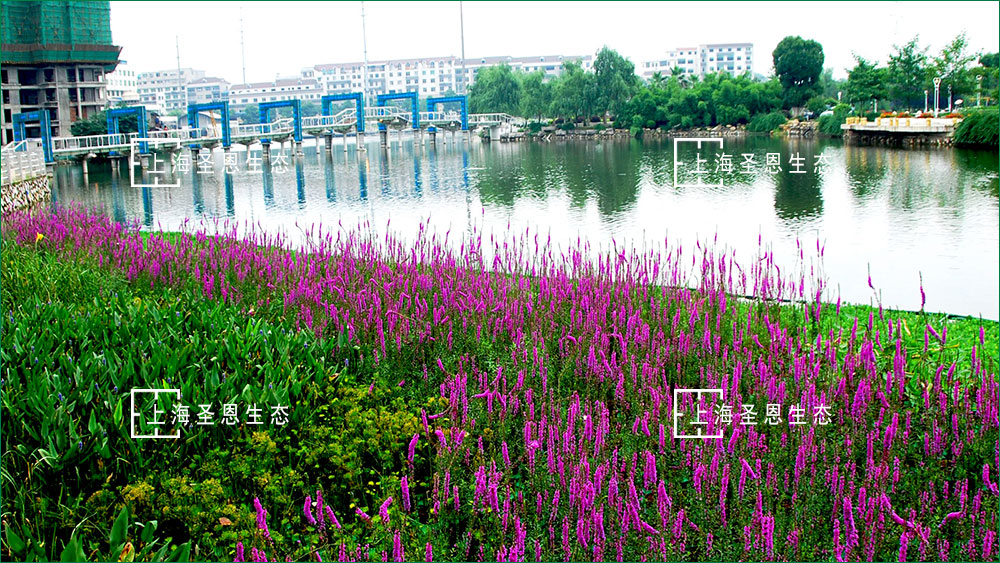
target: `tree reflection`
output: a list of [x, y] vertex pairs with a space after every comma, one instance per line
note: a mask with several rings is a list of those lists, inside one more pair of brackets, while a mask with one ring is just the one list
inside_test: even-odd
[[781, 157], [781, 171], [774, 174], [775, 190], [774, 194], [776, 215], [787, 221], [793, 221], [816, 218], [823, 213], [823, 201], [821, 187], [821, 172], [816, 170], [816, 143], [794, 139], [788, 142], [785, 154], [778, 153]]

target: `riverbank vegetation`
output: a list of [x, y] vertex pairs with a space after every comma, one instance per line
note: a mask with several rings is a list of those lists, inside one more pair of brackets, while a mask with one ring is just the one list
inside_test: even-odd
[[[423, 227], [410, 242], [360, 229], [310, 230], [311, 242], [295, 253], [281, 236], [227, 229], [178, 235], [145, 234], [83, 209], [3, 216], [2, 321], [3, 496], [6, 505], [3, 556], [14, 559], [113, 559], [131, 554], [189, 559], [525, 560], [530, 559], [995, 560], [997, 555], [998, 327], [996, 322], [842, 305], [813, 273], [817, 262], [779, 273], [767, 249], [742, 265], [731, 253], [705, 246], [594, 252], [583, 242], [558, 252], [542, 235], [506, 233], [487, 241], [475, 230], [459, 243]], [[179, 440], [142, 440], [129, 437], [129, 391], [139, 387], [179, 389], [185, 404], [213, 404], [214, 426], [186, 425]], [[723, 429], [723, 441], [673, 438], [673, 409], [694, 417], [692, 396], [673, 394], [684, 388], [721, 388], [723, 398], [703, 397], [709, 432]], [[245, 405], [290, 405], [287, 424], [254, 426], [243, 415]], [[240, 404], [240, 421], [230, 426], [219, 421], [224, 402]], [[755, 407], [755, 426], [741, 425], [743, 403]]]
[[[504, 112], [541, 123], [544, 119], [583, 126], [598, 123], [631, 130], [636, 135], [647, 129], [682, 129], [745, 124], [748, 131], [771, 132], [782, 124], [776, 117], [829, 116], [819, 127], [826, 135], [841, 136], [839, 126], [848, 115], [879, 117], [876, 109], [918, 113], [927, 99], [923, 90], [933, 91], [933, 77], [942, 78], [940, 107], [949, 107], [946, 91], [951, 87], [952, 109], [997, 102], [997, 53], [971, 53], [965, 35], [959, 35], [933, 57], [917, 38], [894, 48], [885, 65], [857, 57], [845, 80], [834, 80], [832, 69], [824, 69], [824, 49], [818, 42], [793, 36], [783, 39], [772, 54], [773, 74], [768, 77], [719, 73], [698, 77], [675, 67], [669, 73], [655, 72], [645, 80], [638, 80], [633, 63], [606, 46], [596, 55], [592, 73], [584, 70], [578, 61], [563, 61], [561, 75], [550, 78], [542, 71], [524, 73], [504, 64], [482, 69], [468, 92], [472, 112]], [[849, 109], [847, 113], [837, 106], [842, 103]]]
[[998, 131], [1000, 131], [1000, 112], [994, 107], [988, 109], [969, 111], [956, 128], [954, 136], [955, 143], [959, 145], [994, 147], [998, 147]]

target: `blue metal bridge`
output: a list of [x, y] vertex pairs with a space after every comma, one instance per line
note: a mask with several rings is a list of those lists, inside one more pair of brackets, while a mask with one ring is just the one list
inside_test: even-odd
[[[333, 135], [341, 135], [344, 139], [344, 150], [347, 150], [347, 136], [352, 133], [360, 149], [367, 123], [377, 124], [382, 147], [386, 147], [389, 130], [409, 130], [421, 136], [427, 131], [433, 144], [437, 131], [468, 131], [487, 129], [495, 139], [500, 129], [513, 127], [519, 120], [507, 114], [468, 114], [466, 96], [457, 96], [427, 99], [428, 111], [420, 112], [416, 93], [379, 95], [375, 106], [366, 107], [361, 93], [325, 96], [321, 99], [322, 115], [303, 117], [297, 100], [259, 104], [260, 124], [235, 125], [229, 120], [229, 102], [188, 105], [188, 127], [161, 131], [147, 131], [146, 109], [141, 106], [117, 108], [108, 111], [108, 134], [71, 137], [51, 137], [47, 111], [14, 114], [14, 143], [25, 140], [25, 123], [37, 122], [41, 127], [41, 142], [46, 163], [69, 159], [85, 159], [101, 154], [116, 156], [136, 150], [140, 154], [147, 154], [153, 148], [189, 146], [193, 150], [221, 147], [227, 151], [233, 144], [250, 145], [260, 143], [267, 155], [271, 142], [293, 142], [300, 148], [304, 135], [326, 139], [326, 150], [331, 150]], [[119, 133], [119, 118], [134, 114], [139, 124], [139, 133]], [[292, 109], [292, 117], [271, 119], [272, 110], [287, 107]], [[353, 106], [335, 113], [331, 112], [334, 102], [353, 102]], [[211, 124], [199, 126], [198, 115], [210, 111]], [[458, 104], [458, 110], [439, 111], [437, 107], [446, 104]], [[389, 103], [403, 99], [408, 107], [398, 107]]]

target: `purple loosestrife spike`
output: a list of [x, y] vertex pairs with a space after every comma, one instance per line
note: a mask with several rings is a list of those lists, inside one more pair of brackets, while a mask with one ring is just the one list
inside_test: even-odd
[[406, 475], [404, 475], [401, 480], [401, 492], [402, 500], [404, 511], [409, 512], [410, 510], [410, 497], [408, 484], [408, 480]]
[[259, 498], [255, 497], [254, 504], [257, 515], [257, 526], [259, 530], [263, 532], [265, 537], [269, 540], [271, 539], [266, 519], [267, 513], [260, 502]]
[[389, 519], [388, 508], [393, 502], [393, 497], [390, 496], [382, 503], [379, 509], [379, 514], [385, 524], [388, 525], [390, 520]]
[[236, 549], [236, 554], [234, 558], [234, 563], [244, 563], [245, 559], [243, 542], [237, 542]]
[[317, 518], [319, 527], [321, 529], [325, 528], [325, 521], [323, 516], [324, 512], [324, 505], [322, 495], [322, 491], [319, 489], [317, 489], [316, 494], [316, 512], [315, 514]]
[[432, 543], [428, 542], [425, 549], [425, 562], [429, 563], [433, 561], [433, 552]]
[[407, 453], [407, 458], [408, 462], [412, 465], [415, 455], [415, 451], [417, 444], [419, 440], [419, 434], [414, 434], [409, 443]]
[[307, 495], [304, 502], [303, 508], [303, 512], [305, 516], [307, 521], [311, 525], [316, 525], [317, 522], [312, 512], [312, 499], [310, 495]]

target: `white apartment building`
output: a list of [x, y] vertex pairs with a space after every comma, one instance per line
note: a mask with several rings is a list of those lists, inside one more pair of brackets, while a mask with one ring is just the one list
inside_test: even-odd
[[[162, 107], [157, 108], [166, 111], [181, 109], [186, 110], [187, 103], [187, 85], [194, 81], [205, 77], [205, 71], [189, 68], [182, 68], [178, 75], [178, 69], [144, 72], [137, 74], [137, 88], [140, 102], [152, 111], [157, 104], [162, 103]], [[157, 95], [162, 94], [162, 98]]]
[[486, 67], [506, 63], [514, 69], [529, 72], [542, 70], [551, 78], [561, 73], [562, 63], [567, 60], [577, 60], [586, 71], [592, 69], [593, 57], [589, 55], [576, 57], [555, 55], [551, 56], [519, 57], [500, 56], [465, 60], [465, 80], [463, 80], [463, 68], [462, 59], [450, 56], [446, 57], [368, 61], [367, 88], [365, 88], [364, 62], [339, 63], [318, 65], [302, 70], [303, 79], [317, 79], [324, 94], [339, 94], [366, 90], [369, 96], [417, 91], [419, 97], [439, 96], [462, 91], [464, 86], [474, 83], [476, 71]]
[[227, 81], [221, 78], [213, 77], [202, 77], [187, 84], [186, 88], [187, 100], [187, 104], [220, 102], [228, 100], [230, 85]]
[[107, 99], [109, 103], [116, 104], [121, 102], [130, 103], [134, 103], [139, 101], [138, 86], [138, 81], [135, 71], [128, 68], [126, 60], [119, 60], [118, 64], [114, 71], [105, 75]]
[[270, 82], [266, 82], [232, 85], [229, 89], [228, 99], [231, 107], [238, 109], [250, 104], [297, 99], [304, 101], [314, 101], [319, 102], [323, 94], [323, 89], [317, 80], [310, 78], [280, 78]]
[[642, 77], [648, 80], [654, 73], [658, 72], [665, 77], [671, 76], [674, 68], [679, 68], [683, 74], [692, 75], [702, 78], [708, 73], [726, 72], [732, 75], [740, 75], [747, 72], [753, 73], [753, 43], [721, 43], [679, 48], [668, 51], [662, 59], [644, 62], [640, 68]]

